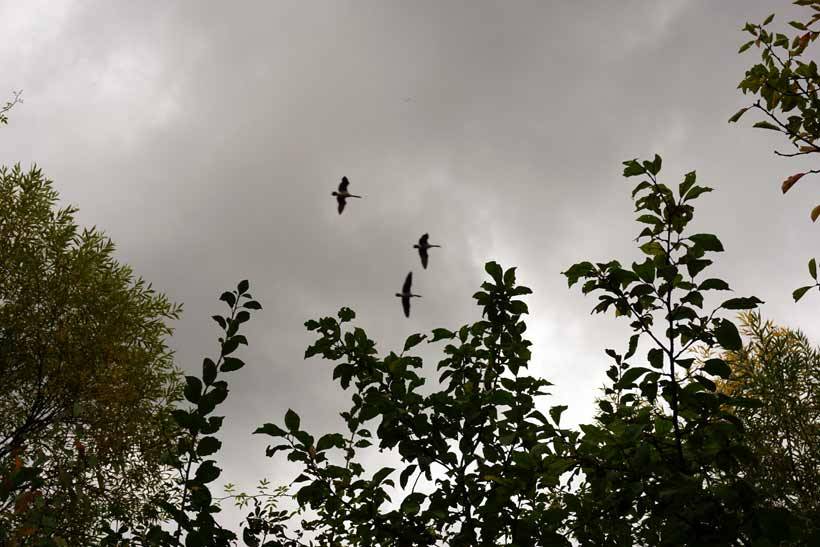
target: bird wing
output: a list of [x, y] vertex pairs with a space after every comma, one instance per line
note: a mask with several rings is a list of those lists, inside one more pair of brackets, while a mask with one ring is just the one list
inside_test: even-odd
[[422, 265], [425, 270], [427, 267], [428, 261], [428, 257], [429, 259], [427, 248], [422, 246], [419, 246], [419, 253], [421, 260]]
[[346, 204], [346, 200], [345, 197], [341, 196], [337, 196], [338, 210], [338, 214], [342, 214]]
[[411, 290], [412, 280], [412, 272], [409, 272], [407, 275], [402, 288], [402, 292], [406, 294], [409, 294]]
[[402, 302], [402, 305], [405, 317], [409, 317], [410, 309], [410, 297], [403, 297], [401, 298]]
[[340, 192], [346, 192], [349, 184], [349, 181], [346, 176], [343, 176], [338, 188], [339, 193]]

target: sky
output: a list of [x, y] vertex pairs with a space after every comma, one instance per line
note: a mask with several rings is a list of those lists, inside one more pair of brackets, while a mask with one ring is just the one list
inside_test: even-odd
[[[264, 458], [266, 439], [249, 433], [264, 422], [282, 423], [285, 410], [293, 408], [314, 435], [340, 430], [349, 397], [331, 380], [332, 364], [302, 357], [312, 338], [302, 324], [348, 305], [381, 351], [400, 350], [407, 334], [474, 322], [481, 315], [471, 298], [484, 278], [483, 264], [489, 260], [518, 268], [519, 282], [532, 288], [528, 325], [534, 353], [530, 370], [554, 383], [547, 405], [568, 404], [567, 423], [589, 421], [609, 363], [604, 348], [625, 349], [629, 322], [589, 313], [596, 301], [568, 288], [561, 272], [577, 261], [638, 260], [629, 183], [621, 177], [622, 160], [663, 156], [662, 181], [675, 186], [689, 170], [716, 191], [699, 199], [694, 229], [718, 234], [726, 249], [710, 273], [727, 280], [739, 296], [758, 295], [765, 316], [820, 340], [815, 297], [793, 304], [790, 291], [808, 281], [806, 263], [816, 249], [820, 227], [808, 219], [818, 195], [808, 178], [783, 197], [779, 182], [807, 164], [772, 155], [786, 144], [779, 134], [751, 128], [751, 117], [731, 126], [726, 119], [749, 102], [736, 87], [757, 53], [737, 54], [746, 20], [759, 22], [774, 9], [780, 26], [796, 11], [789, 3], [755, 0], [573, 1], [339, 1], [213, 2], [1, 0], [0, 99], [22, 88], [24, 99], [0, 133], [0, 164], [40, 165], [67, 204], [79, 206], [78, 221], [104, 230], [117, 244], [117, 257], [185, 309], [171, 342], [183, 371], [199, 374], [202, 357], [218, 353], [218, 329], [209, 316], [223, 311], [217, 296], [245, 278], [264, 307], [246, 326], [250, 344], [240, 355], [249, 365], [229, 377], [231, 393], [224, 406], [222, 478], [250, 491], [260, 477], [279, 485], [294, 476], [287, 462]], [[332, 192], [344, 174], [362, 198], [338, 215]], [[411, 269], [418, 298], [408, 320], [394, 295]], [[422, 270], [412, 245], [424, 231], [444, 248], [432, 250], [429, 269]], [[421, 352], [429, 360], [440, 356], [432, 345]]]

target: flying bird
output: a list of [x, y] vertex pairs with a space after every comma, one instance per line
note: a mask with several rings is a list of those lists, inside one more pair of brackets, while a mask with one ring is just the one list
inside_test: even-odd
[[428, 249], [435, 247], [442, 247], [439, 245], [428, 244], [429, 234], [425, 233], [420, 237], [418, 244], [413, 245], [413, 247], [418, 249], [419, 254], [423, 268], [426, 269], [428, 262]]
[[409, 317], [410, 309], [410, 299], [413, 297], [421, 297], [421, 295], [414, 294], [411, 292], [412, 278], [412, 272], [409, 272], [407, 275], [403, 285], [401, 293], [396, 293], [395, 297], [399, 297], [401, 298], [403, 310], [406, 317]]
[[341, 214], [345, 207], [347, 198], [361, 198], [362, 196], [350, 194], [348, 190], [349, 182], [346, 176], [343, 176], [341, 181], [338, 187], [338, 191], [334, 191], [331, 195], [336, 196], [337, 201], [338, 205], [338, 213]]

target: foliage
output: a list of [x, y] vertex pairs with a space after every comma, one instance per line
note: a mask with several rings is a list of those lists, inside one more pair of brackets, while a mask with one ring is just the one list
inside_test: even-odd
[[[606, 372], [612, 383], [606, 388], [595, 424], [582, 425], [577, 451], [581, 483], [579, 490], [566, 496], [566, 504], [573, 514], [573, 531], [582, 545], [744, 545], [765, 540], [774, 543], [791, 539], [788, 511], [760, 507], [754, 486], [740, 472], [753, 458], [743, 439], [741, 423], [730, 410], [754, 405], [754, 401], [716, 391], [715, 379], [730, 375], [728, 362], [716, 357], [697, 367], [689, 350], [699, 347], [739, 350], [742, 343], [736, 326], [729, 320], [715, 316], [721, 310], [752, 309], [762, 302], [754, 297], [729, 298], [709, 311], [705, 300], [709, 291], [730, 290], [725, 281], [703, 275], [712, 262], [707, 253], [723, 252], [723, 245], [714, 234], [688, 232], [694, 213], [693, 201], [711, 189], [697, 184], [695, 172], [687, 173], [676, 192], [658, 179], [662, 161], [657, 155], [653, 161], [625, 161], [624, 176], [642, 178], [632, 191], [638, 222], [646, 225], [637, 240], [646, 260], [624, 267], [617, 261], [575, 264], [564, 273], [570, 286], [582, 280], [582, 293], [600, 292], [594, 313], [615, 312], [615, 316], [628, 318], [634, 332], [623, 355], [611, 349], [606, 351], [615, 363]], [[636, 356], [641, 341], [650, 346], [643, 360]]]
[[0, 125], [4, 125], [8, 123], [8, 119], [7, 114], [15, 105], [23, 102], [21, 97], [22, 93], [21, 91], [16, 91], [18, 92], [13, 92], [13, 96], [11, 100], [6, 102], [0, 109]]
[[[266, 451], [269, 457], [280, 451], [302, 466], [296, 498], [302, 510], [313, 509], [315, 517], [302, 520], [302, 529], [313, 533], [317, 545], [407, 546], [412, 545], [571, 545], [561, 532], [565, 513], [558, 497], [561, 474], [569, 468], [568, 447], [558, 423], [563, 407], [552, 407], [547, 418], [535, 405], [550, 382], [527, 375], [531, 343], [525, 338], [527, 305], [517, 298], [532, 291], [516, 284], [514, 267], [505, 271], [493, 261], [485, 266], [490, 278], [474, 296], [486, 318], [456, 330], [434, 329], [428, 343], [444, 343], [444, 358], [437, 364], [438, 384], [425, 390], [422, 359], [409, 353], [427, 337], [418, 333], [408, 336], [402, 352], [379, 357], [374, 343], [361, 328], [345, 328], [356, 314], [343, 307], [337, 316], [308, 321], [306, 327], [319, 337], [306, 351], [306, 357], [318, 355], [334, 363], [333, 377], [345, 389], [352, 388], [352, 408], [342, 413], [348, 433], [329, 433], [317, 439], [305, 430], [297, 413], [289, 409], [281, 426], [269, 423], [256, 430], [280, 441]], [[399, 464], [370, 472], [359, 462], [361, 450], [373, 446], [382, 451], [398, 452]]]
[[775, 326], [771, 321], [764, 321], [758, 313], [742, 313], [741, 330], [748, 339], [742, 349], [726, 353], [723, 358], [732, 368], [731, 377], [718, 382], [718, 390], [729, 395], [760, 399], [764, 404], [758, 408], [738, 408], [734, 412], [745, 424], [750, 447], [757, 457], [746, 469], [748, 476], [767, 495], [769, 503], [776, 506], [785, 506], [802, 520], [801, 529], [807, 545], [820, 545], [820, 500], [816, 497], [820, 489], [820, 355], [820, 348], [811, 345], [800, 331]]
[[[756, 96], [756, 100], [750, 105], [741, 109], [730, 118], [728, 122], [736, 122], [750, 109], [762, 114], [763, 119], [755, 123], [753, 127], [779, 132], [786, 136], [794, 148], [792, 152], [775, 151], [776, 155], [792, 158], [817, 154], [820, 150], [820, 76], [816, 62], [808, 57], [807, 50], [817, 39], [820, 34], [815, 28], [820, 16], [820, 0], [796, 0], [794, 4], [812, 9], [803, 21], [790, 21], [788, 25], [800, 32], [792, 36], [767, 29], [774, 19], [774, 14], [767, 17], [762, 24], [746, 23], [744, 30], [754, 38], [741, 46], [739, 52], [743, 53], [753, 46], [760, 50], [761, 62], [751, 66], [738, 86], [744, 93]], [[820, 173], [820, 169], [796, 172], [783, 180], [781, 187], [784, 194], [805, 176]], [[810, 289], [820, 284], [814, 284], [796, 289], [792, 294], [796, 302]], [[815, 205], [810, 214], [812, 221], [816, 221], [820, 216], [820, 205]], [[813, 279], [817, 281], [815, 258], [808, 263]]]
[[[169, 412], [179, 397], [180, 380], [164, 338], [171, 333], [166, 321], [177, 318], [179, 309], [113, 258], [114, 245], [95, 229], [80, 231], [74, 221], [75, 208], [56, 209], [57, 193], [36, 166], [25, 172], [18, 166], [0, 169], [0, 337], [0, 464], [16, 486], [6, 489], [0, 501], [0, 530], [25, 529], [26, 508], [41, 504], [62, 538], [73, 544], [87, 544], [96, 536], [95, 529], [103, 519], [150, 520], [156, 516], [145, 502], [155, 493], [166, 490], [157, 477], [167, 437], [174, 434]], [[36, 467], [38, 495], [32, 498], [34, 483], [17, 480]]]
[[176, 471], [175, 484], [178, 495], [170, 499], [161, 496], [156, 501], [176, 526], [173, 533], [159, 524], [143, 525], [131, 529], [126, 525], [118, 527], [109, 526], [103, 545], [119, 545], [127, 539], [131, 544], [140, 545], [203, 547], [227, 547], [237, 537], [234, 533], [225, 529], [212, 517], [221, 510], [214, 501], [208, 485], [220, 477], [222, 471], [210, 457], [218, 452], [223, 443], [214, 435], [221, 429], [224, 417], [213, 415], [216, 408], [225, 401], [229, 392], [227, 382], [220, 378], [220, 373], [229, 373], [241, 369], [246, 364], [234, 354], [241, 345], [247, 345], [247, 338], [239, 332], [241, 325], [249, 320], [253, 311], [263, 309], [258, 301], [252, 299], [248, 281], [242, 280], [235, 290], [223, 292], [220, 298], [229, 308], [228, 316], [214, 315], [213, 319], [225, 333], [219, 338], [220, 352], [216, 360], [209, 358], [203, 359], [201, 376], [185, 376], [184, 398], [191, 406], [187, 409], [176, 408], [172, 414], [175, 422], [183, 431], [167, 454], [166, 464]]

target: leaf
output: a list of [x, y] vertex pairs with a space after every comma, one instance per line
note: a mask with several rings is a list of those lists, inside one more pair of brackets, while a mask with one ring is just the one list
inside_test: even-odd
[[725, 349], [732, 351], [736, 351], [742, 349], [742, 341], [739, 333], [735, 325], [730, 320], [722, 319], [714, 331], [715, 337], [719, 344]]
[[656, 368], [663, 368], [663, 357], [664, 355], [662, 350], [658, 348], [653, 348], [648, 351], [647, 355], [650, 365]]
[[274, 424], [270, 423], [266, 423], [262, 426], [257, 428], [252, 434], [265, 434], [274, 437], [281, 437], [286, 436], [287, 432]]
[[753, 309], [764, 302], [754, 296], [752, 297], [746, 297], [734, 298], [724, 301], [721, 305], [724, 309], [739, 310]]
[[765, 121], [759, 121], [752, 126], [755, 128], [762, 128], [776, 131], [780, 131], [779, 127], [774, 125], [769, 122]]
[[233, 352], [237, 349], [239, 345], [239, 341], [236, 337], [232, 337], [225, 341], [222, 345], [221, 355], [226, 356]]
[[404, 513], [411, 515], [414, 515], [420, 511], [421, 504], [426, 497], [423, 493], [415, 492], [406, 497], [402, 502], [400, 506], [400, 510]]
[[[755, 40], [752, 40], [745, 43], [739, 48], [738, 53], [742, 53], [749, 49], [755, 42]], [[736, 120], [730, 119], [730, 122], [734, 121], [738, 121]], [[736, 115], [734, 116], [740, 117]]]
[[708, 278], [699, 285], [698, 290], [730, 290], [729, 285], [724, 281], [720, 279], [714, 278]]
[[373, 475], [372, 482], [376, 484], [380, 484], [384, 479], [392, 473], [395, 469], [391, 467], [383, 467]]
[[192, 376], [185, 376], [186, 384], [184, 391], [184, 397], [190, 402], [195, 404], [198, 403], [201, 397], [202, 389], [202, 383], [199, 378]]
[[801, 178], [807, 173], [801, 172], [790, 176], [783, 181], [781, 188], [783, 194], [787, 193], [790, 188]]
[[231, 308], [235, 305], [236, 299], [235, 295], [233, 293], [226, 291], [221, 294], [220, 299], [222, 301], [226, 301]]
[[348, 322], [352, 320], [356, 317], [355, 312], [351, 309], [347, 307], [341, 307], [337, 315], [341, 322]]
[[725, 250], [718, 237], [712, 234], [694, 234], [688, 238], [704, 250], [709, 251], [721, 252]]
[[806, 25], [801, 22], [797, 21], [790, 21], [788, 24], [794, 28], [804, 31], [808, 30], [806, 26]]
[[446, 329], [442, 328], [436, 328], [432, 330], [433, 338], [428, 342], [434, 342], [438, 341], [442, 339], [451, 339], [455, 337], [455, 333]]
[[206, 460], [200, 465], [195, 474], [196, 480], [203, 483], [208, 483], [217, 479], [220, 475], [221, 471], [212, 460]]
[[815, 257], [809, 260], [808, 266], [809, 272], [812, 278], [816, 280], [817, 280], [817, 269]]
[[238, 324], [244, 323], [250, 319], [250, 314], [248, 311], [242, 310], [236, 314], [234, 321]]
[[343, 448], [345, 443], [344, 438], [340, 433], [332, 433], [321, 436], [316, 445], [316, 451], [323, 451], [333, 447]]
[[595, 270], [593, 264], [585, 261], [573, 265], [566, 271], [561, 274], [566, 276], [568, 281], [568, 286], [571, 287], [581, 278], [590, 276]]
[[249, 300], [242, 306], [245, 308], [255, 310], [261, 310], [262, 308], [261, 304], [258, 301], [254, 300]]
[[299, 430], [300, 422], [300, 417], [292, 409], [288, 409], [285, 415], [285, 424], [289, 431], [292, 433]]
[[561, 415], [565, 410], [569, 407], [565, 405], [557, 405], [559, 406], [554, 406], [550, 408], [549, 413], [555, 424], [559, 426]]
[[413, 464], [405, 468], [400, 475], [400, 484], [402, 488], [406, 488], [409, 477], [414, 473], [417, 468], [417, 465]]
[[626, 370], [622, 375], [617, 385], [621, 387], [627, 387], [634, 383], [636, 380], [646, 373], [651, 372], [651, 369], [643, 367], [633, 367]]
[[686, 201], [695, 199], [704, 193], [713, 191], [713, 189], [708, 187], [698, 186], [694, 186], [687, 194], [683, 201]]
[[243, 280], [241, 281], [240, 281], [237, 287], [237, 292], [241, 295], [247, 292], [249, 288], [249, 281], [247, 280]]
[[516, 274], [515, 276], [516, 268], [512, 267], [505, 272], [503, 278], [503, 282], [505, 287], [510, 288], [514, 286], [516, 281]]
[[820, 215], [820, 205], [818, 205], [811, 211], [810, 216], [812, 221], [815, 222]]
[[636, 159], [625, 161], [622, 164], [626, 166], [623, 172], [623, 177], [630, 177], [645, 174], [646, 172], [644, 168], [640, 164]]
[[762, 24], [762, 26], [765, 26], [772, 22], [775, 16], [775, 14], [773, 13], [766, 18]]
[[645, 243], [639, 247], [645, 254], [652, 256], [665, 256], [665, 251], [663, 247], [659, 242], [655, 241], [651, 241], [646, 243]]
[[681, 198], [684, 198], [689, 190], [695, 184], [696, 180], [696, 171], [691, 171], [684, 176], [684, 180], [679, 186], [679, 193]]
[[205, 436], [199, 440], [196, 451], [198, 456], [203, 457], [208, 456], [217, 452], [221, 448], [222, 444], [217, 438], [210, 436]]
[[727, 363], [724, 360], [716, 358], [712, 358], [707, 360], [704, 364], [703, 369], [706, 372], [713, 375], [719, 376], [725, 379], [729, 378], [731, 374], [731, 369]]
[[502, 269], [498, 263], [494, 261], [490, 261], [485, 264], [485, 270], [492, 278], [497, 285], [503, 285], [502, 273]]
[[206, 385], [210, 385], [215, 379], [217, 375], [217, 368], [215, 363], [209, 358], [204, 358], [202, 366], [203, 370], [202, 374], [203, 380]]
[[216, 321], [223, 330], [226, 329], [227, 325], [225, 318], [219, 315], [215, 315], [211, 318], [215, 321]]
[[813, 288], [813, 286], [806, 286], [796, 289], [792, 294], [793, 298], [795, 302], [799, 301], [805, 294], [807, 291]]
[[245, 365], [244, 361], [237, 358], [229, 357], [225, 357], [221, 366], [220, 367], [221, 372], [230, 372], [241, 369]]
[[405, 352], [411, 349], [417, 345], [426, 338], [426, 335], [416, 333], [409, 336], [406, 341], [404, 345], [404, 350]]

